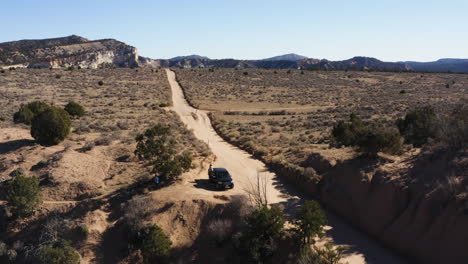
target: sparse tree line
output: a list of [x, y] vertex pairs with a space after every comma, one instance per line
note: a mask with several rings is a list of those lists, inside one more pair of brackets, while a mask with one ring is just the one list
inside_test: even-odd
[[465, 100], [456, 106], [449, 115], [445, 115], [437, 114], [431, 106], [419, 107], [407, 113], [403, 119], [398, 119], [395, 123], [395, 127], [389, 127], [377, 122], [364, 122], [357, 114], [352, 113], [348, 122], [341, 121], [333, 127], [332, 134], [332, 138], [336, 146], [350, 146], [355, 147], [359, 151], [374, 156], [379, 152], [383, 152], [391, 154], [400, 154], [403, 150], [404, 143], [409, 144], [415, 147], [420, 147], [429, 142], [441, 144], [448, 148], [455, 149], [462, 149], [466, 148], [468, 141], [468, 102]]
[[13, 116], [13, 120], [16, 124], [21, 123], [31, 126], [31, 136], [39, 143], [45, 145], [56, 145], [65, 139], [70, 132], [71, 126], [71, 119], [85, 115], [85, 111], [83, 107], [77, 103], [72, 101], [67, 104], [63, 109], [40, 101], [34, 101], [20, 107], [20, 108]]

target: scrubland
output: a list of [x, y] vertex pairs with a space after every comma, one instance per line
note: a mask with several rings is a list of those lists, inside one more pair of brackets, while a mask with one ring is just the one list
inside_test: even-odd
[[350, 159], [356, 154], [350, 148], [330, 148], [330, 131], [339, 121], [348, 120], [351, 113], [355, 113], [365, 121], [375, 121], [390, 127], [395, 125], [396, 120], [403, 117], [409, 110], [428, 105], [432, 106], [439, 115], [447, 114], [467, 95], [468, 76], [464, 74], [374, 72], [342, 71], [262, 70], [258, 69], [179, 69], [176, 74], [192, 105], [210, 111], [216, 129], [232, 142], [240, 145], [245, 149], [268, 160], [280, 159], [292, 164], [305, 167], [310, 154], [316, 152], [336, 160]]
[[262, 160], [280, 177], [308, 195], [315, 197], [330, 209], [390, 247], [423, 263], [466, 263], [468, 257], [461, 245], [467, 244], [468, 176], [468, 109], [467, 98], [468, 78], [467, 74], [339, 71], [264, 70], [253, 69], [176, 69], [177, 76], [191, 104], [210, 113], [214, 128], [223, 138]]
[[[134, 154], [136, 144], [135, 137], [157, 123], [169, 126], [172, 146], [178, 153], [189, 152], [193, 159], [192, 167], [196, 168], [211, 155], [207, 146], [195, 138], [171, 109], [171, 93], [164, 71], [153, 69], [101, 69], [95, 70], [19, 69], [4, 72], [0, 76], [0, 152], [0, 177], [2, 184], [0, 200], [6, 200], [5, 185], [19, 174], [39, 179], [41, 203], [33, 215], [18, 219], [3, 203], [0, 220], [2, 242], [7, 242], [7, 249], [13, 249], [18, 255], [15, 261], [25, 261], [38, 251], [39, 246], [64, 240], [70, 241], [72, 246], [77, 249], [85, 263], [110, 263], [122, 255], [118, 251], [127, 248], [111, 238], [114, 226], [122, 214], [121, 207], [136, 194], [144, 194], [153, 189], [151, 168], [146, 162], [138, 159]], [[23, 124], [14, 124], [13, 115], [21, 106], [33, 101], [41, 101], [60, 108], [72, 101], [79, 103], [87, 111], [83, 117], [73, 119], [71, 132], [63, 142], [52, 146], [38, 145], [30, 135], [29, 127]], [[108, 255], [102, 247], [118, 247], [117, 252]], [[54, 232], [54, 238], [43, 239], [47, 232]]]

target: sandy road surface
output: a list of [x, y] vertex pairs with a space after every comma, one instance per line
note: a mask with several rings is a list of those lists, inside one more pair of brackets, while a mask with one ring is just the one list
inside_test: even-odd
[[227, 169], [232, 176], [235, 184], [235, 188], [226, 192], [226, 194], [240, 193], [244, 193], [244, 189], [248, 188], [255, 183], [256, 175], [259, 173], [264, 180], [266, 178], [268, 184], [267, 194], [269, 203], [277, 203], [285, 201], [288, 198], [296, 198], [294, 197], [285, 197], [286, 193], [281, 192], [273, 186], [279, 183], [273, 173], [269, 172], [262, 162], [252, 158], [248, 153], [233, 146], [225, 141], [215, 132], [207, 115], [204, 111], [197, 110], [189, 106], [180, 87], [176, 81], [174, 72], [168, 70], [167, 73], [172, 90], [173, 104], [173, 110], [178, 113], [182, 120], [194, 133], [197, 138], [207, 143], [217, 158], [212, 167], [223, 167]]
[[[227, 195], [239, 193], [245, 193], [244, 189], [249, 187], [254, 182], [259, 172], [268, 183], [267, 188], [268, 202], [274, 204], [284, 204], [286, 211], [298, 204], [302, 200], [297, 195], [285, 188], [277, 178], [275, 174], [267, 171], [265, 166], [262, 162], [252, 158], [248, 153], [237, 148], [224, 141], [214, 130], [208, 117], [206, 112], [191, 107], [187, 102], [180, 86], [176, 80], [175, 73], [167, 68], [166, 70], [168, 78], [172, 91], [173, 105], [173, 109], [187, 126], [192, 129], [196, 137], [207, 143], [217, 158], [213, 167], [225, 167], [232, 175], [236, 187], [223, 193]], [[327, 240], [332, 241], [337, 244], [341, 244], [350, 246], [349, 252], [344, 260], [351, 264], [361, 264], [368, 263], [389, 264], [408, 263], [387, 249], [382, 247], [373, 240], [341, 221], [335, 216], [330, 214]], [[193, 192], [201, 192], [200, 191], [192, 187]]]

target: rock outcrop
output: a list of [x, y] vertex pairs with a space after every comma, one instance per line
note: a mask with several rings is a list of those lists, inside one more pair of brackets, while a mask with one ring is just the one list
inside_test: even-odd
[[138, 67], [138, 54], [137, 49], [122, 42], [112, 39], [107, 39], [91, 41], [78, 36], [73, 35], [68, 37], [39, 40], [24, 40], [2, 43], [0, 43], [0, 66], [10, 66], [12, 65], [22, 67], [51, 67], [56, 68], [61, 67], [78, 66], [84, 68], [97, 68], [103, 66], [134, 67]]

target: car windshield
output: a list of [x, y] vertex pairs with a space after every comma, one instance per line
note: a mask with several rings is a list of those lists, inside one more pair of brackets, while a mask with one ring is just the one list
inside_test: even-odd
[[217, 178], [221, 180], [231, 180], [231, 178], [228, 172], [226, 171], [219, 171], [221, 172], [217, 172]]

